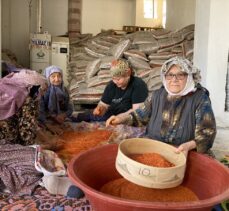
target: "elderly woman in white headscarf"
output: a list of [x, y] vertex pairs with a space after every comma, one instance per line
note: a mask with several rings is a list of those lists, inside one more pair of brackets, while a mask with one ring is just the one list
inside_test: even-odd
[[147, 125], [146, 130], [146, 137], [160, 141], [177, 146], [176, 152], [180, 152], [183, 151], [186, 155], [191, 149], [201, 153], [209, 153], [214, 141], [216, 133], [216, 123], [209, 96], [209, 92], [199, 84], [200, 78], [200, 74], [198, 69], [194, 67], [190, 61], [181, 57], [175, 57], [166, 61], [163, 65], [161, 71], [161, 77], [163, 85], [160, 89], [154, 91], [149, 102], [145, 102], [144, 106], [129, 114], [121, 117], [113, 116], [108, 119], [106, 123], [108, 125], [114, 125], [122, 123], [130, 124], [136, 126]]
[[63, 74], [61, 69], [57, 66], [52, 65], [52, 66], [47, 67], [44, 72], [49, 84], [47, 91], [45, 93], [41, 99], [40, 104], [40, 114], [39, 119], [41, 123], [45, 124], [45, 123], [47, 119], [51, 119], [60, 124], [63, 123], [66, 117], [71, 117], [73, 110], [73, 106], [70, 100], [68, 92], [63, 83]]

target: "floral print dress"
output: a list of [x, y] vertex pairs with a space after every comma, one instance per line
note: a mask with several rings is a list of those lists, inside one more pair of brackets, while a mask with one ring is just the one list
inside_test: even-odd
[[5, 120], [0, 121], [0, 144], [13, 144], [30, 145], [34, 144], [35, 140], [37, 127], [38, 105], [38, 101], [34, 100], [30, 97], [27, 97], [23, 105], [14, 115], [9, 118]]

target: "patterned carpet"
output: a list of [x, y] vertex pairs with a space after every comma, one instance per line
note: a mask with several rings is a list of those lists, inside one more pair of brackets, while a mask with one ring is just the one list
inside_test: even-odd
[[[0, 194], [0, 210], [3, 211], [93, 211], [88, 200], [85, 197], [78, 200], [77, 199], [64, 197], [61, 195], [50, 195], [46, 189], [42, 187], [37, 187], [32, 196], [13, 196], [9, 194], [3, 193], [5, 194]], [[211, 211], [229, 211], [229, 200], [219, 205], [215, 206], [215, 208]], [[225, 163], [225, 159], [228, 158], [227, 156], [224, 160], [223, 163]], [[228, 166], [228, 161], [227, 159], [227, 164]]]
[[52, 195], [47, 192], [44, 188], [40, 187], [38, 187], [32, 196], [27, 196], [29, 195], [18, 197], [20, 196], [14, 196], [7, 194], [1, 194], [0, 197], [0, 210], [3, 211], [92, 211], [91, 207], [88, 201], [85, 197], [81, 199], [77, 200], [78, 199], [64, 197], [61, 195]]
[[[79, 200], [72, 198], [67, 198], [61, 195], [53, 195], [49, 194], [47, 190], [42, 187], [38, 187], [30, 197], [29, 195], [23, 196], [13, 196], [9, 194], [4, 193], [0, 193], [0, 211], [93, 211], [88, 201], [85, 197]], [[121, 140], [127, 138], [135, 137], [139, 137], [144, 132], [144, 128], [137, 128], [126, 126], [120, 126], [122, 127], [117, 126], [112, 136], [109, 140], [110, 143], [117, 143]], [[74, 125], [75, 131], [83, 131], [87, 130], [88, 131], [96, 129], [105, 129], [105, 123], [96, 123], [90, 124], [92, 123], [81, 122], [83, 123], [78, 123], [76, 127]]]
[[[68, 198], [61, 195], [53, 195], [49, 194], [47, 190], [42, 187], [37, 187], [32, 196], [14, 196], [5, 193], [3, 194], [0, 193], [0, 211], [93, 211], [88, 200], [84, 196], [84, 198], [78, 200], [73, 198]], [[112, 143], [119, 143], [119, 141], [125, 138], [139, 137], [143, 134], [143, 129], [136, 128], [132, 127], [123, 126], [116, 128], [116, 135], [112, 137], [109, 141]], [[80, 131], [80, 127], [82, 130], [89, 129], [101, 128], [105, 127], [101, 125], [92, 124], [94, 125], [84, 123], [77, 126]], [[229, 200], [219, 205], [215, 206], [215, 208], [211, 211], [229, 211]], [[226, 155], [220, 160], [224, 165], [229, 167], [229, 155]]]

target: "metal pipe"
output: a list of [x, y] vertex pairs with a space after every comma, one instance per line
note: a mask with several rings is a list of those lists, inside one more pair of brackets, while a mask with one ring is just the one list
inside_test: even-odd
[[37, 5], [37, 32], [40, 33], [41, 33], [42, 26], [41, 25], [41, 19], [42, 5], [42, 0], [38, 0]]
[[228, 58], [227, 69], [226, 82], [225, 91], [226, 95], [225, 100], [225, 111], [228, 112], [229, 112], [229, 52], [228, 54]]

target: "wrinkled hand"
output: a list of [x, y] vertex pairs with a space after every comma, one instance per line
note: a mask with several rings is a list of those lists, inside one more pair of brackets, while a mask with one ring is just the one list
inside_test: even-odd
[[97, 106], [93, 111], [93, 115], [98, 116], [100, 115], [100, 108]]
[[181, 145], [177, 148], [176, 148], [175, 152], [178, 153], [185, 153], [183, 154], [187, 157], [189, 149], [188, 151], [187, 147], [183, 144]]
[[66, 114], [62, 113], [64, 114], [60, 114], [54, 117], [53, 117], [56, 122], [60, 124], [61, 124], [65, 121], [66, 117]]
[[122, 120], [121, 122], [122, 119], [120, 117], [116, 116], [115, 117], [114, 115], [110, 117], [106, 122], [106, 127], [110, 126], [111, 125], [116, 125], [121, 124]]
[[54, 151], [62, 148], [65, 142], [66, 141], [62, 139], [57, 135], [53, 135], [48, 132], [49, 131], [42, 130], [38, 130], [40, 131], [37, 131], [36, 143], [40, 145], [41, 145], [42, 148], [45, 149], [53, 150]]
[[106, 107], [102, 105], [98, 104], [97, 106], [93, 111], [93, 115], [98, 116], [103, 116], [104, 115], [106, 111]]
[[189, 151], [196, 148], [196, 142], [192, 140], [192, 141], [187, 142], [182, 144], [177, 148], [175, 150], [176, 153], [180, 153], [183, 152], [187, 158], [187, 156]]
[[64, 122], [62, 125], [62, 127], [64, 130], [65, 131], [74, 131], [74, 127], [69, 123], [68, 122]]
[[46, 123], [46, 126], [47, 128], [52, 134], [59, 135], [63, 134], [64, 131], [63, 130], [59, 125], [52, 124], [50, 123]]

